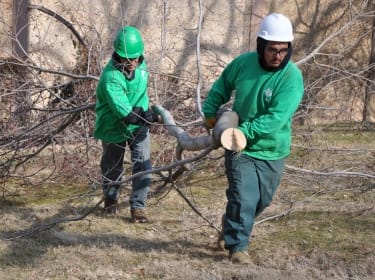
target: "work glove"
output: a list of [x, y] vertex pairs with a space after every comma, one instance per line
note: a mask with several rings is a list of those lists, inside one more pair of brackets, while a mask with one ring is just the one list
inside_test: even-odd
[[158, 122], [158, 114], [157, 114], [151, 109], [148, 110], [143, 113], [143, 117], [147, 122], [152, 123]]
[[143, 126], [147, 125], [147, 122], [145, 122], [144, 117], [145, 112], [143, 108], [141, 107], [133, 107], [132, 111], [124, 118], [124, 123], [127, 124], [133, 124]]
[[207, 129], [211, 129], [215, 127], [216, 122], [216, 118], [214, 117], [210, 117], [212, 118], [205, 118], [204, 121], [204, 125]]

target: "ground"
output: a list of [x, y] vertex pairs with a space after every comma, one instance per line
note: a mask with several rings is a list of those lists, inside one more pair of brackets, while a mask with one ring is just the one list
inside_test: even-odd
[[[315, 179], [304, 174], [288, 170], [271, 206], [259, 217], [252, 233], [249, 251], [252, 262], [250, 266], [234, 265], [228, 260], [227, 252], [218, 250], [216, 243], [221, 216], [224, 210], [226, 181], [222, 164], [221, 151], [217, 150], [215, 155], [195, 164], [192, 171], [183, 175], [176, 185], [202, 215], [204, 219], [194, 211], [177, 191], [169, 186], [149, 198], [147, 212], [152, 222], [145, 224], [133, 224], [130, 220], [127, 189], [121, 193], [121, 210], [115, 215], [104, 215], [99, 207], [95, 209], [85, 218], [67, 222], [58, 222], [48, 230], [43, 230], [42, 226], [62, 219], [78, 217], [87, 211], [101, 199], [100, 189], [92, 189], [84, 184], [71, 185], [51, 184], [40, 186], [9, 184], [0, 200], [0, 210], [2, 218], [0, 222], [0, 279], [291, 279], [375, 279], [374, 261], [375, 241], [374, 191], [372, 179], [345, 178]], [[374, 134], [363, 133], [356, 141], [364, 149], [370, 147]], [[287, 162], [296, 164], [306, 159], [307, 154], [297, 148]], [[368, 166], [375, 160], [355, 151], [351, 156], [359, 156]], [[309, 163], [317, 161], [313, 154], [308, 153]], [[340, 140], [345, 141], [345, 137], [341, 135]], [[157, 184], [155, 180], [153, 190]]]

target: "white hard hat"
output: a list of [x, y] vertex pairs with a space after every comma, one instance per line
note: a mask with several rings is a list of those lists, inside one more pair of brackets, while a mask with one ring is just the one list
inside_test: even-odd
[[293, 34], [293, 30], [292, 25], [289, 19], [285, 16], [281, 14], [276, 13], [272, 13], [264, 18], [261, 24], [260, 29], [257, 36], [264, 39], [268, 41], [285, 42], [290, 42], [294, 40]]

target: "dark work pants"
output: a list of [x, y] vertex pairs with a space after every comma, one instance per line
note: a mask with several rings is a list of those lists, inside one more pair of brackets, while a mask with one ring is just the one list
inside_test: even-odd
[[248, 247], [250, 236], [256, 216], [260, 214], [271, 202], [274, 194], [281, 180], [284, 168], [284, 160], [260, 160], [242, 154], [238, 154], [230, 151], [225, 151], [225, 161], [226, 173], [229, 187], [226, 191], [227, 199], [227, 204], [223, 230], [224, 234], [225, 246], [232, 253], [239, 251], [246, 251]]

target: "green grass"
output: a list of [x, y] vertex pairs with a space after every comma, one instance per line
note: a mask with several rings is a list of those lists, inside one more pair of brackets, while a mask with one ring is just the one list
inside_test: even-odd
[[362, 213], [334, 211], [305, 210], [307, 211], [296, 211], [287, 216], [272, 222], [272, 226], [275, 227], [274, 232], [270, 234], [259, 236], [253, 241], [254, 250], [259, 252], [266, 243], [267, 250], [276, 250], [281, 247], [287, 247], [290, 253], [309, 255], [309, 252], [318, 252], [330, 256], [330, 260], [336, 263], [341, 262], [348, 266], [355, 265], [359, 265], [375, 252], [375, 216]]
[[73, 196], [82, 194], [85, 190], [87, 186], [79, 185], [53, 184], [43, 184], [45, 185], [31, 186], [27, 186], [23, 185], [22, 187], [13, 185], [14, 186], [7, 186], [7, 193], [1, 198], [0, 196], [0, 201], [7, 204], [8, 206], [13, 204], [16, 205], [42, 205], [56, 203]]
[[329, 125], [319, 125], [315, 126], [305, 127], [296, 126], [293, 131], [294, 133], [294, 143], [304, 143], [308, 140], [310, 144], [328, 144], [328, 147], [335, 147], [333, 146], [350, 148], [351, 146], [355, 146], [357, 148], [363, 147], [364, 148], [366, 147], [374, 149], [373, 145], [374, 133], [374, 129], [369, 129], [363, 126], [358, 124], [343, 123], [341, 124], [335, 124], [335, 126]]
[[[300, 249], [311, 249], [318, 248], [322, 250], [334, 251], [338, 252], [342, 250], [344, 253], [348, 253], [347, 249], [351, 248], [350, 254], [361, 248], [354, 245], [363, 244], [375, 244], [374, 236], [375, 224], [375, 218], [354, 213], [318, 211], [295, 212], [287, 217], [283, 218], [276, 222], [279, 226], [293, 227], [290, 233], [286, 231], [278, 235], [277, 241], [284, 242], [292, 246], [296, 245]], [[296, 239], [300, 242], [295, 243]]]

